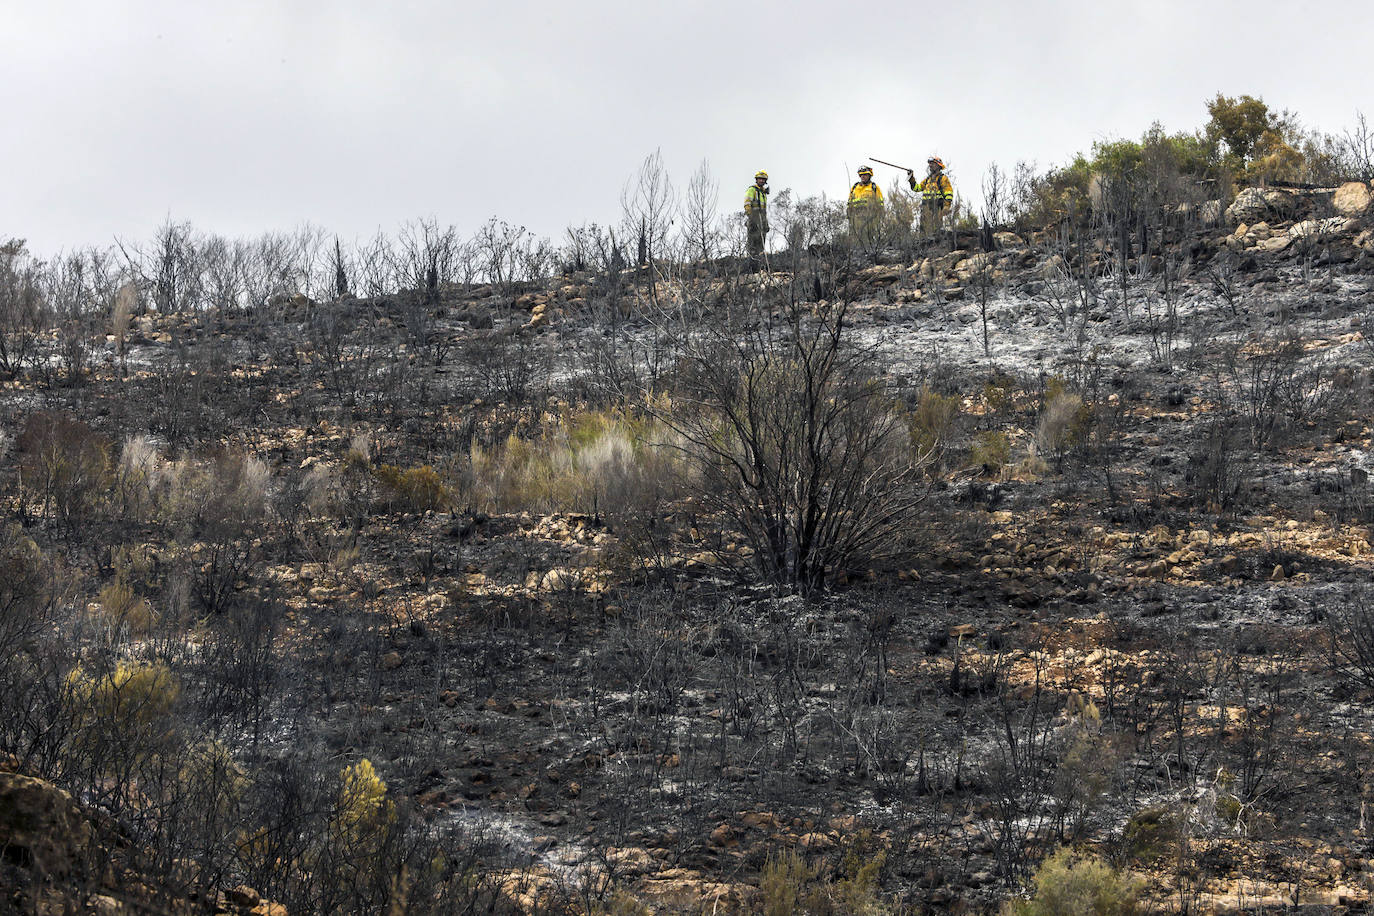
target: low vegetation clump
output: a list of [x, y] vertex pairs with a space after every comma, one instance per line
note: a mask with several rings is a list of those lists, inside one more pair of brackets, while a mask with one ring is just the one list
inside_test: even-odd
[[1144, 911], [1139, 901], [1141, 887], [1138, 882], [1120, 874], [1096, 857], [1077, 854], [1064, 848], [1044, 861], [1034, 875], [1034, 890], [1029, 900], [1011, 901], [1002, 912], [1008, 916], [1128, 916]]
[[452, 505], [452, 494], [434, 467], [426, 465], [408, 469], [403, 469], [393, 465], [383, 464], [374, 468], [373, 473], [383, 491], [383, 498], [390, 506], [402, 508], [406, 511], [419, 513], [442, 510]]
[[885, 863], [885, 854], [880, 852], [864, 863], [850, 855], [834, 869], [822, 865], [810, 864], [799, 852], [792, 850], [770, 859], [763, 868], [759, 890], [761, 912], [768, 916], [783, 916], [787, 914], [804, 914], [808, 916], [839, 916], [844, 913], [859, 916], [884, 916], [894, 911], [882, 898], [878, 882], [879, 875]]

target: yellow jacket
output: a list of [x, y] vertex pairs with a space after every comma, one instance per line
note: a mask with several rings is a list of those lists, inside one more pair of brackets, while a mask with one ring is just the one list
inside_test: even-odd
[[848, 200], [848, 209], [852, 210], [859, 209], [875, 208], [883, 206], [883, 195], [877, 183], [871, 181], [866, 185], [861, 182], [856, 182], [851, 188]]
[[937, 200], [947, 203], [951, 202], [953, 197], [952, 184], [947, 175], [942, 171], [934, 175], [928, 175], [924, 181], [918, 183], [914, 177], [909, 178], [910, 190], [922, 192], [923, 201], [930, 202]]
[[744, 203], [744, 209], [746, 212], [755, 211], [762, 211], [766, 214], [767, 206], [767, 197], [768, 191], [755, 185], [751, 185], [747, 188]]

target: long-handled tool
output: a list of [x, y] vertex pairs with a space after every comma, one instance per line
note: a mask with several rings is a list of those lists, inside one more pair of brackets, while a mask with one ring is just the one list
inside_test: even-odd
[[872, 157], [868, 157], [872, 162], [900, 169], [907, 172], [911, 172], [912, 170], [908, 168], [900, 166], [896, 164]]

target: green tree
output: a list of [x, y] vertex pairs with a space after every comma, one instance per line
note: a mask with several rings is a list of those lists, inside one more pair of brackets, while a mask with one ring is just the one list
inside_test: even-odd
[[1245, 94], [1236, 99], [1219, 94], [1206, 104], [1210, 119], [1205, 129], [1207, 137], [1215, 145], [1223, 145], [1228, 153], [1241, 163], [1249, 161], [1265, 133], [1276, 128], [1275, 118], [1263, 100]]
[[1273, 112], [1263, 100], [1248, 95], [1232, 98], [1219, 94], [1206, 104], [1210, 119], [1205, 129], [1205, 135], [1231, 170], [1250, 180], [1292, 179], [1300, 177], [1306, 161], [1299, 149], [1303, 140], [1295, 117], [1287, 111]]

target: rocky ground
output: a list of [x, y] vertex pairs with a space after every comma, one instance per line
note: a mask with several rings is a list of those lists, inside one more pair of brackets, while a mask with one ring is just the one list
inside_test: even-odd
[[[883, 862], [874, 896], [901, 912], [994, 912], [1056, 844], [1080, 843], [1141, 878], [1161, 910], [1195, 912], [1367, 912], [1374, 879], [1374, 846], [1367, 831], [1374, 685], [1346, 675], [1340, 647], [1353, 612], [1372, 613], [1374, 393], [1374, 258], [1368, 188], [1325, 192], [1245, 191], [1225, 215], [1115, 272], [1109, 254], [1078, 260], [1057, 236], [999, 234], [995, 253], [939, 245], [879, 255], [824, 292], [852, 299], [852, 332], [909, 391], [932, 390], [957, 401], [909, 560], [859, 571], [816, 598], [786, 597], [734, 582], [721, 556], [748, 563], [747, 545], [705, 542], [689, 506], [670, 505], [658, 521], [677, 546], [657, 566], [627, 561], [628, 530], [598, 514], [455, 506], [452, 512], [371, 511], [348, 541], [317, 519], [312, 549], [264, 558], [245, 587], [281, 596], [294, 673], [267, 730], [266, 746], [286, 747], [308, 734], [342, 757], [365, 755], [438, 836], [483, 844], [523, 908], [606, 895], [611, 886], [658, 912], [747, 912], [759, 907], [760, 871], [790, 849], [819, 864], [833, 886], [854, 878], [854, 861]], [[344, 468], [364, 428], [389, 460], [442, 454], [467, 419], [441, 396], [415, 417], [396, 407], [363, 423], [324, 408], [332, 393], [302, 384], [323, 348], [304, 344], [294, 366], [265, 358], [270, 347], [230, 323], [147, 315], [122, 361], [132, 382], [74, 392], [9, 389], [6, 422], [69, 397], [114, 426], [125, 421], [131, 384], [154, 386], [175, 341], [219, 342], [220, 371], [276, 393], [252, 425], [224, 429], [281, 469]], [[571, 275], [506, 302], [490, 289], [450, 291], [435, 333], [481, 378], [489, 405], [517, 384], [566, 407], [566, 360], [604, 337], [597, 277]], [[1068, 391], [1066, 428], [1091, 407], [1093, 432], [1070, 433], [1046, 423], [1048, 402]], [[656, 324], [627, 322], [626, 344], [652, 351]], [[1000, 433], [1007, 452], [995, 461], [974, 449], [985, 433]], [[1242, 417], [1247, 439], [1217, 434], [1220, 417]], [[786, 285], [795, 279], [778, 270], [741, 282]], [[316, 304], [282, 304], [305, 327]], [[537, 383], [510, 377], [513, 353]], [[482, 350], [500, 351], [504, 365], [482, 365]]]

